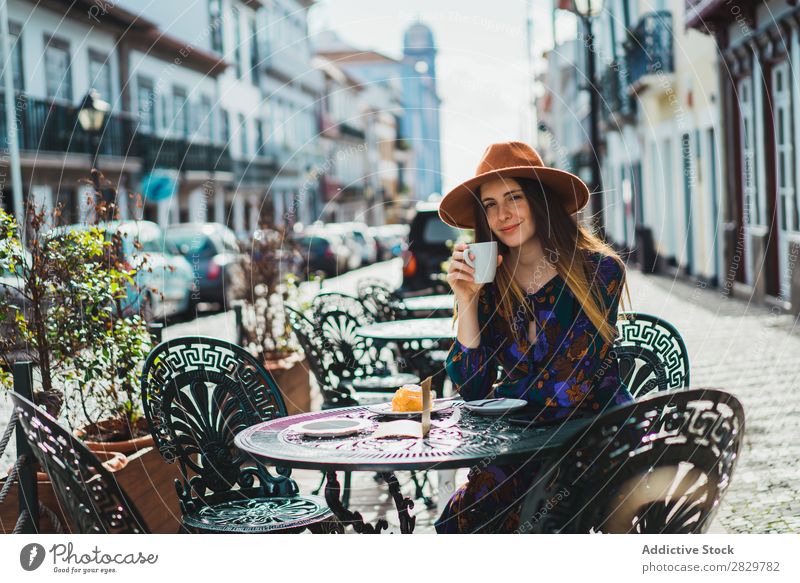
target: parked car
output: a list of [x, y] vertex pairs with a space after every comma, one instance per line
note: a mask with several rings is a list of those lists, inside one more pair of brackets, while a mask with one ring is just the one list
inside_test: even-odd
[[442, 275], [442, 264], [450, 258], [452, 244], [459, 238], [459, 230], [441, 221], [438, 212], [438, 203], [426, 203], [417, 203], [416, 213], [411, 222], [406, 249], [403, 253], [403, 282], [400, 289], [401, 294], [418, 295], [422, 292], [439, 293], [446, 293], [450, 290]]
[[359, 222], [339, 223], [340, 228], [347, 230], [351, 233], [358, 244], [361, 252], [361, 265], [369, 265], [376, 262], [379, 258], [378, 247], [377, 243], [366, 224]]
[[363, 262], [364, 246], [359, 241], [351, 229], [346, 224], [332, 223], [323, 224], [318, 222], [313, 224], [308, 231], [314, 233], [321, 233], [338, 237], [348, 250], [346, 254], [346, 266], [345, 270], [352, 270], [360, 268]]
[[378, 247], [380, 260], [388, 260], [401, 256], [406, 247], [406, 242], [409, 231], [409, 225], [403, 224], [389, 224], [370, 228], [370, 233], [376, 241]]
[[234, 299], [243, 282], [243, 275], [240, 263], [240, 247], [234, 232], [225, 225], [218, 223], [186, 223], [171, 225], [165, 230], [165, 240], [182, 254], [192, 268], [197, 291], [194, 300], [198, 302], [208, 302], [221, 304], [228, 307]]
[[351, 251], [337, 235], [318, 231], [299, 235], [296, 240], [301, 254], [304, 259], [304, 268], [309, 273], [322, 270], [327, 276], [334, 276], [347, 271], [347, 264]]
[[[0, 268], [0, 298], [13, 310], [22, 310], [26, 304], [23, 294], [24, 283], [21, 278], [19, 271], [16, 273]], [[18, 360], [27, 354], [24, 346], [21, 342], [16, 342], [12, 345], [6, 345], [6, 352], [0, 360], [0, 366], [7, 362], [10, 364]], [[14, 333], [15, 326], [11, 320], [0, 321], [0, 337], [7, 340], [16, 336]], [[7, 313], [8, 318], [13, 317], [11, 312]]]
[[[192, 307], [192, 299], [194, 288], [194, 279], [192, 269], [184, 257], [177, 253], [176, 249], [164, 244], [164, 233], [157, 224], [149, 221], [111, 221], [95, 225], [104, 231], [108, 241], [112, 240], [115, 234], [119, 234], [122, 247], [119, 251], [123, 260], [136, 270], [135, 281], [128, 289], [126, 300], [123, 304], [124, 313], [143, 313], [147, 319], [159, 319], [189, 312]], [[93, 227], [92, 225], [77, 224], [57, 228], [48, 236], [57, 237], [62, 230], [81, 230]]]

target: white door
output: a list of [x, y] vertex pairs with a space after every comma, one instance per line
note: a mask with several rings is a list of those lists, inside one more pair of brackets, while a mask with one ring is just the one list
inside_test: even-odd
[[790, 72], [788, 61], [784, 61], [772, 69], [772, 84], [776, 155], [776, 174], [778, 217], [778, 237], [780, 299], [789, 301], [791, 273], [793, 266], [789, 264], [789, 244], [792, 239], [797, 240], [800, 235], [800, 220], [795, 193], [795, 168], [793, 162], [793, 139]]

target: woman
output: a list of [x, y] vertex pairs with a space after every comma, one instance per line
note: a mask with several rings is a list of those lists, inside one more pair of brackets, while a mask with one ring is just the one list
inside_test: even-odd
[[[447, 277], [455, 296], [458, 321], [457, 337], [447, 359], [446, 370], [457, 391], [468, 401], [493, 396], [526, 399], [532, 409], [544, 412], [574, 408], [584, 415], [601, 413], [607, 407], [633, 400], [620, 381], [618, 366], [612, 348], [621, 291], [625, 284], [624, 265], [613, 250], [577, 222], [574, 214], [588, 203], [588, 187], [575, 175], [543, 165], [537, 152], [522, 142], [492, 144], [485, 153], [475, 177], [458, 186], [441, 201], [440, 215], [445, 222], [460, 228], [475, 228], [475, 242], [497, 241], [499, 254], [496, 280], [487, 284], [474, 283], [474, 270], [464, 261], [465, 244], [455, 245]], [[468, 483], [457, 490], [436, 524], [437, 532], [478, 532], [485, 530], [511, 532], [518, 526], [520, 501], [536, 470], [535, 463], [522, 467], [495, 465], [470, 470]]]

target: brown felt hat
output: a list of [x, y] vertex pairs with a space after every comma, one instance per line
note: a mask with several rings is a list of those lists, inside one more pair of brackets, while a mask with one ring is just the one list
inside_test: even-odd
[[534, 179], [547, 186], [558, 196], [566, 210], [571, 214], [577, 212], [587, 204], [589, 197], [589, 188], [579, 177], [568, 172], [544, 165], [540, 156], [533, 148], [522, 142], [513, 141], [491, 144], [485, 151], [476, 171], [476, 175], [462, 183], [447, 193], [440, 203], [439, 214], [443, 221], [458, 228], [475, 228], [475, 205], [473, 201], [479, 198], [479, 186], [488, 180], [498, 177], [527, 178]]

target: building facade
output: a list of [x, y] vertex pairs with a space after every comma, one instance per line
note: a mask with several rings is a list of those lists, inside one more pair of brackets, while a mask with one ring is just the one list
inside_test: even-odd
[[800, 76], [792, 63], [800, 62], [800, 8], [793, 0], [743, 2], [739, 1], [687, 0], [685, 25], [714, 39], [719, 48], [718, 68], [723, 116], [726, 121], [722, 128], [723, 172], [727, 186], [723, 209], [725, 222], [724, 243], [725, 289], [767, 301], [780, 309], [791, 308], [794, 313], [800, 312], [800, 272], [796, 265], [800, 249], [800, 208], [797, 195], [800, 161]]

